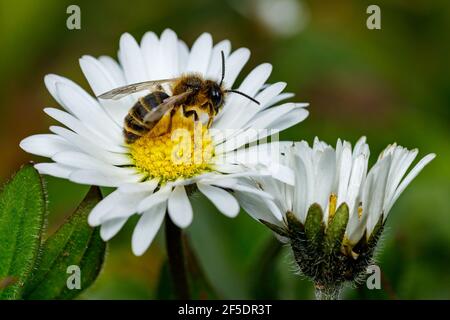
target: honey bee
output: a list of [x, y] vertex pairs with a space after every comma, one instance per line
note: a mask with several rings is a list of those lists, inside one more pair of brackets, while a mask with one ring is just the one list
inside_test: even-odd
[[[228, 93], [237, 93], [259, 105], [258, 101], [242, 92], [232, 89], [225, 89], [223, 83], [225, 72], [225, 55], [221, 51], [222, 65], [222, 73], [220, 82], [203, 78], [202, 76], [194, 73], [183, 75], [177, 78], [140, 82], [113, 89], [98, 96], [98, 98], [118, 100], [128, 95], [149, 89], [150, 93], [139, 98], [137, 102], [132, 106], [124, 120], [123, 134], [127, 143], [131, 144], [144, 135], [149, 134], [156, 137], [170, 132], [174, 117], [183, 118], [189, 121], [199, 121], [209, 128], [223, 105]], [[163, 84], [169, 84], [173, 95], [169, 95], [163, 88]]]

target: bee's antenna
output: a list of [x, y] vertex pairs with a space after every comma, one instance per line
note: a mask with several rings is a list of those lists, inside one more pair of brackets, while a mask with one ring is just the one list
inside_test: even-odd
[[219, 86], [221, 86], [223, 82], [225, 75], [225, 58], [224, 53], [222, 50], [221, 53], [222, 67], [222, 71], [221, 80]]
[[257, 104], [260, 105], [260, 102], [246, 94], [237, 90], [229, 89], [230, 90], [225, 90], [225, 92], [230, 92], [239, 94], [247, 98]]

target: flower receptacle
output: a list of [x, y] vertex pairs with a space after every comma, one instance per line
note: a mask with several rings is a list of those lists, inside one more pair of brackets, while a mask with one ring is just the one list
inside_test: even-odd
[[340, 290], [345, 283], [356, 283], [362, 281], [366, 276], [366, 268], [373, 263], [373, 254], [383, 227], [383, 219], [381, 218], [371, 235], [366, 239], [366, 232], [355, 245], [351, 245], [345, 235], [349, 219], [349, 209], [347, 203], [342, 203], [325, 225], [323, 211], [320, 205], [314, 204], [310, 206], [304, 224], [299, 221], [294, 213], [290, 212], [286, 213], [286, 228], [271, 228], [276, 232], [283, 235], [289, 239], [292, 251], [300, 272], [312, 280], [321, 298], [337, 297]]

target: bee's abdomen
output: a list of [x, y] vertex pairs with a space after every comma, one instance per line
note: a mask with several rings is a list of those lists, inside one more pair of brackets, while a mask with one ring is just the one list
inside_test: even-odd
[[147, 107], [150, 111], [150, 109], [155, 108], [161, 104], [165, 99], [169, 97], [165, 92], [160, 91], [156, 91], [143, 97], [140, 100], [146, 108]]
[[127, 143], [132, 143], [145, 134], [150, 131], [154, 124], [148, 124], [144, 123], [144, 119], [147, 114], [154, 108], [161, 104], [168, 96], [165, 92], [158, 91], [147, 95], [139, 99], [131, 109], [125, 118], [124, 123], [124, 127], [123, 131], [125, 139]]

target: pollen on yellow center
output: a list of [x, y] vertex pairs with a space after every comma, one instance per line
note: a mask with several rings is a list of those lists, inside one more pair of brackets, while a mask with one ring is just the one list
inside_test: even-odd
[[151, 178], [159, 178], [163, 182], [176, 180], [180, 178], [189, 178], [210, 171], [210, 161], [214, 154], [214, 150], [211, 138], [207, 129], [199, 123], [194, 126], [185, 126], [176, 128], [165, 134], [156, 137], [148, 134], [140, 138], [130, 145], [130, 153], [138, 170], [146, 174]]

